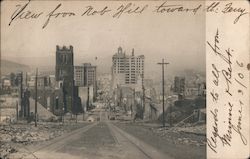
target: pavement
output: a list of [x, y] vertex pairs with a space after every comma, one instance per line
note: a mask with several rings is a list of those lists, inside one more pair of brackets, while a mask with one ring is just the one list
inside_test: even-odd
[[158, 130], [159, 128], [145, 126], [140, 124], [134, 123], [115, 123], [116, 126], [137, 138], [138, 139], [150, 145], [159, 151], [166, 154], [171, 157], [173, 158], [180, 159], [205, 159], [206, 157], [206, 144], [202, 143], [206, 140], [206, 136], [200, 136], [193, 134], [187, 134], [183, 132], [180, 133], [167, 128], [166, 128], [159, 132]]
[[[93, 123], [71, 132], [63, 135], [48, 142], [35, 146], [33, 145], [24, 147], [29, 152], [21, 156], [24, 158], [54, 159], [74, 158], [72, 159], [132, 159], [136, 158], [149, 159], [155, 158], [160, 159], [172, 159], [169, 156], [160, 152], [156, 149], [122, 130], [109, 121], [107, 117], [107, 113], [102, 110], [96, 112], [100, 118], [100, 122], [93, 122]], [[15, 158], [20, 157], [20, 154], [15, 153], [10, 157]]]
[[151, 131], [142, 127], [131, 124], [123, 124], [118, 121], [112, 121], [108, 120], [107, 113], [102, 109], [98, 109], [93, 112], [95, 116], [100, 118], [100, 121], [95, 120], [95, 121], [85, 125], [80, 128], [64, 134], [62, 136], [43, 142], [40, 144], [23, 146], [18, 152], [13, 152], [9, 157], [9, 158], [40, 159], [89, 159], [162, 159], [185, 158], [190, 158], [187, 155], [193, 158], [205, 158], [206, 153], [203, 148], [186, 146], [181, 146], [163, 139], [155, 134]]

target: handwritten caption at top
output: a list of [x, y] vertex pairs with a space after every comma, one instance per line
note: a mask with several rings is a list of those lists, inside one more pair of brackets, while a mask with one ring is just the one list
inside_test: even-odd
[[155, 14], [165, 14], [171, 15], [171, 13], [180, 13], [187, 14], [191, 13], [191, 14], [195, 15], [199, 12], [216, 13], [214, 14], [220, 13], [235, 16], [233, 23], [235, 24], [239, 21], [241, 17], [247, 14], [246, 9], [240, 7], [236, 7], [233, 2], [229, 2], [225, 4], [218, 2], [213, 2], [209, 5], [205, 6], [201, 4], [197, 4], [191, 7], [190, 6], [186, 6], [180, 3], [175, 3], [166, 1], [164, 2], [160, 2], [157, 6], [157, 2], [153, 5], [138, 3], [127, 2], [118, 6], [119, 7], [113, 7], [106, 5], [100, 8], [93, 5], [87, 5], [82, 8], [82, 12], [76, 12], [67, 10], [67, 11], [63, 9], [63, 3], [58, 3], [56, 6], [52, 7], [50, 11], [46, 12], [44, 11], [32, 10], [30, 6], [32, 5], [30, 1], [26, 2], [28, 3], [22, 4], [17, 4], [10, 17], [9, 26], [15, 21], [36, 20], [43, 18], [45, 18], [45, 21], [42, 27], [43, 29], [47, 27], [50, 22], [54, 19], [64, 19], [72, 17], [95, 16], [102, 16], [107, 15], [115, 19], [117, 19], [125, 15], [141, 15], [147, 11], [151, 12]]

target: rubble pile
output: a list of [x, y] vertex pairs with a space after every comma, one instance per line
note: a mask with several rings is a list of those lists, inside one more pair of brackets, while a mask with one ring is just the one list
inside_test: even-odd
[[203, 124], [203, 125], [192, 126], [191, 124], [187, 126], [186, 124], [184, 127], [175, 127], [172, 129], [176, 129], [178, 131], [189, 133], [193, 133], [199, 135], [206, 135], [206, 125]]
[[8, 155], [13, 153], [17, 152], [16, 148], [13, 148], [15, 147], [8, 145], [10, 144], [4, 144], [4, 143], [0, 141], [0, 159], [4, 158], [2, 159], [8, 158]]
[[191, 125], [185, 125], [185, 127], [181, 127], [163, 128], [151, 128], [151, 130], [159, 136], [166, 138], [171, 141], [175, 144], [182, 144], [198, 146], [202, 146], [206, 145], [206, 126], [205, 124], [197, 126], [194, 126], [190, 124]]
[[65, 133], [73, 130], [80, 127], [80, 125], [69, 123], [63, 125], [59, 123], [39, 123], [36, 128], [32, 123], [32, 125], [22, 124], [4, 125], [0, 125], [0, 159], [4, 158], [8, 158], [9, 155], [18, 151], [19, 147], [31, 144], [37, 144], [35, 143], [46, 141], [54, 138], [60, 136]]

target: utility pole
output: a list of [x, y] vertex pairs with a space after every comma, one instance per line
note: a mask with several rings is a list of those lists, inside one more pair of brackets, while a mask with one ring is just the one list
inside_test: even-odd
[[87, 91], [87, 109], [86, 109], [88, 112], [89, 108], [89, 86], [88, 84]]
[[133, 107], [135, 107], [135, 102], [136, 104], [135, 99], [135, 89], [136, 88], [132, 89], [133, 93], [133, 105], [132, 107], [132, 103], [130, 108], [131, 110], [131, 118], [133, 114]]
[[172, 103], [169, 108], [170, 108], [170, 119], [169, 117], [170, 121], [170, 127], [172, 127], [172, 119], [171, 115], [172, 111]]
[[38, 76], [37, 78], [38, 74], [38, 70], [36, 67], [36, 71], [35, 84], [35, 127], [37, 127], [37, 80]]
[[165, 109], [164, 102], [165, 98], [164, 100], [165, 92], [165, 88], [164, 90], [165, 84], [164, 79], [165, 81], [164, 76], [164, 68], [165, 64], [167, 66], [169, 63], [164, 62], [164, 60], [163, 58], [161, 63], [157, 63], [157, 64], [162, 65], [162, 100], [163, 114], [163, 127], [165, 127]]
[[[71, 84], [72, 86], [71, 99], [71, 118], [72, 120], [72, 116], [74, 107], [74, 79]], [[74, 75], [73, 76], [74, 78]]]
[[64, 114], [65, 108], [63, 106], [62, 111], [62, 122], [64, 125]]
[[21, 72], [20, 77], [20, 99], [21, 113], [21, 117], [24, 117], [24, 111], [23, 98], [23, 72]]
[[0, 123], [1, 121], [1, 104], [0, 106]]
[[62, 87], [63, 91], [63, 104], [62, 111], [61, 115], [62, 123], [64, 123], [64, 116], [66, 105], [66, 100], [65, 87], [65, 80], [63, 79]]
[[120, 108], [122, 105], [122, 97], [123, 99], [122, 89], [120, 87], [120, 90], [119, 103]]
[[142, 119], [144, 119], [145, 105], [145, 89], [142, 81], [142, 106], [143, 110]]
[[45, 78], [47, 77], [43, 77], [43, 98], [44, 108], [45, 106], [47, 110], [47, 104], [45, 92], [45, 83], [46, 85]]
[[84, 113], [85, 113], [84, 109], [84, 105], [82, 103], [81, 101], [82, 107], [82, 116], [83, 114], [82, 119], [84, 122]]
[[[18, 101], [16, 101], [16, 120], [17, 122], [19, 117], [17, 116], [19, 116], [18, 113]], [[0, 115], [1, 113], [1, 108], [0, 110]], [[1, 119], [1, 114], [0, 116], [0, 121]]]
[[26, 71], [25, 84], [26, 88], [28, 85], [28, 75]]

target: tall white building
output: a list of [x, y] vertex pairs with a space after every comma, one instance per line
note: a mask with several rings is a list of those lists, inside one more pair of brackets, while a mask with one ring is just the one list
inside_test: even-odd
[[112, 65], [112, 78], [113, 82], [115, 85], [132, 84], [142, 84], [144, 77], [144, 59], [145, 59], [144, 55], [135, 56], [133, 48], [131, 55], [127, 55], [122, 49], [123, 48], [119, 47], [117, 53], [113, 55], [112, 60], [113, 64]]

